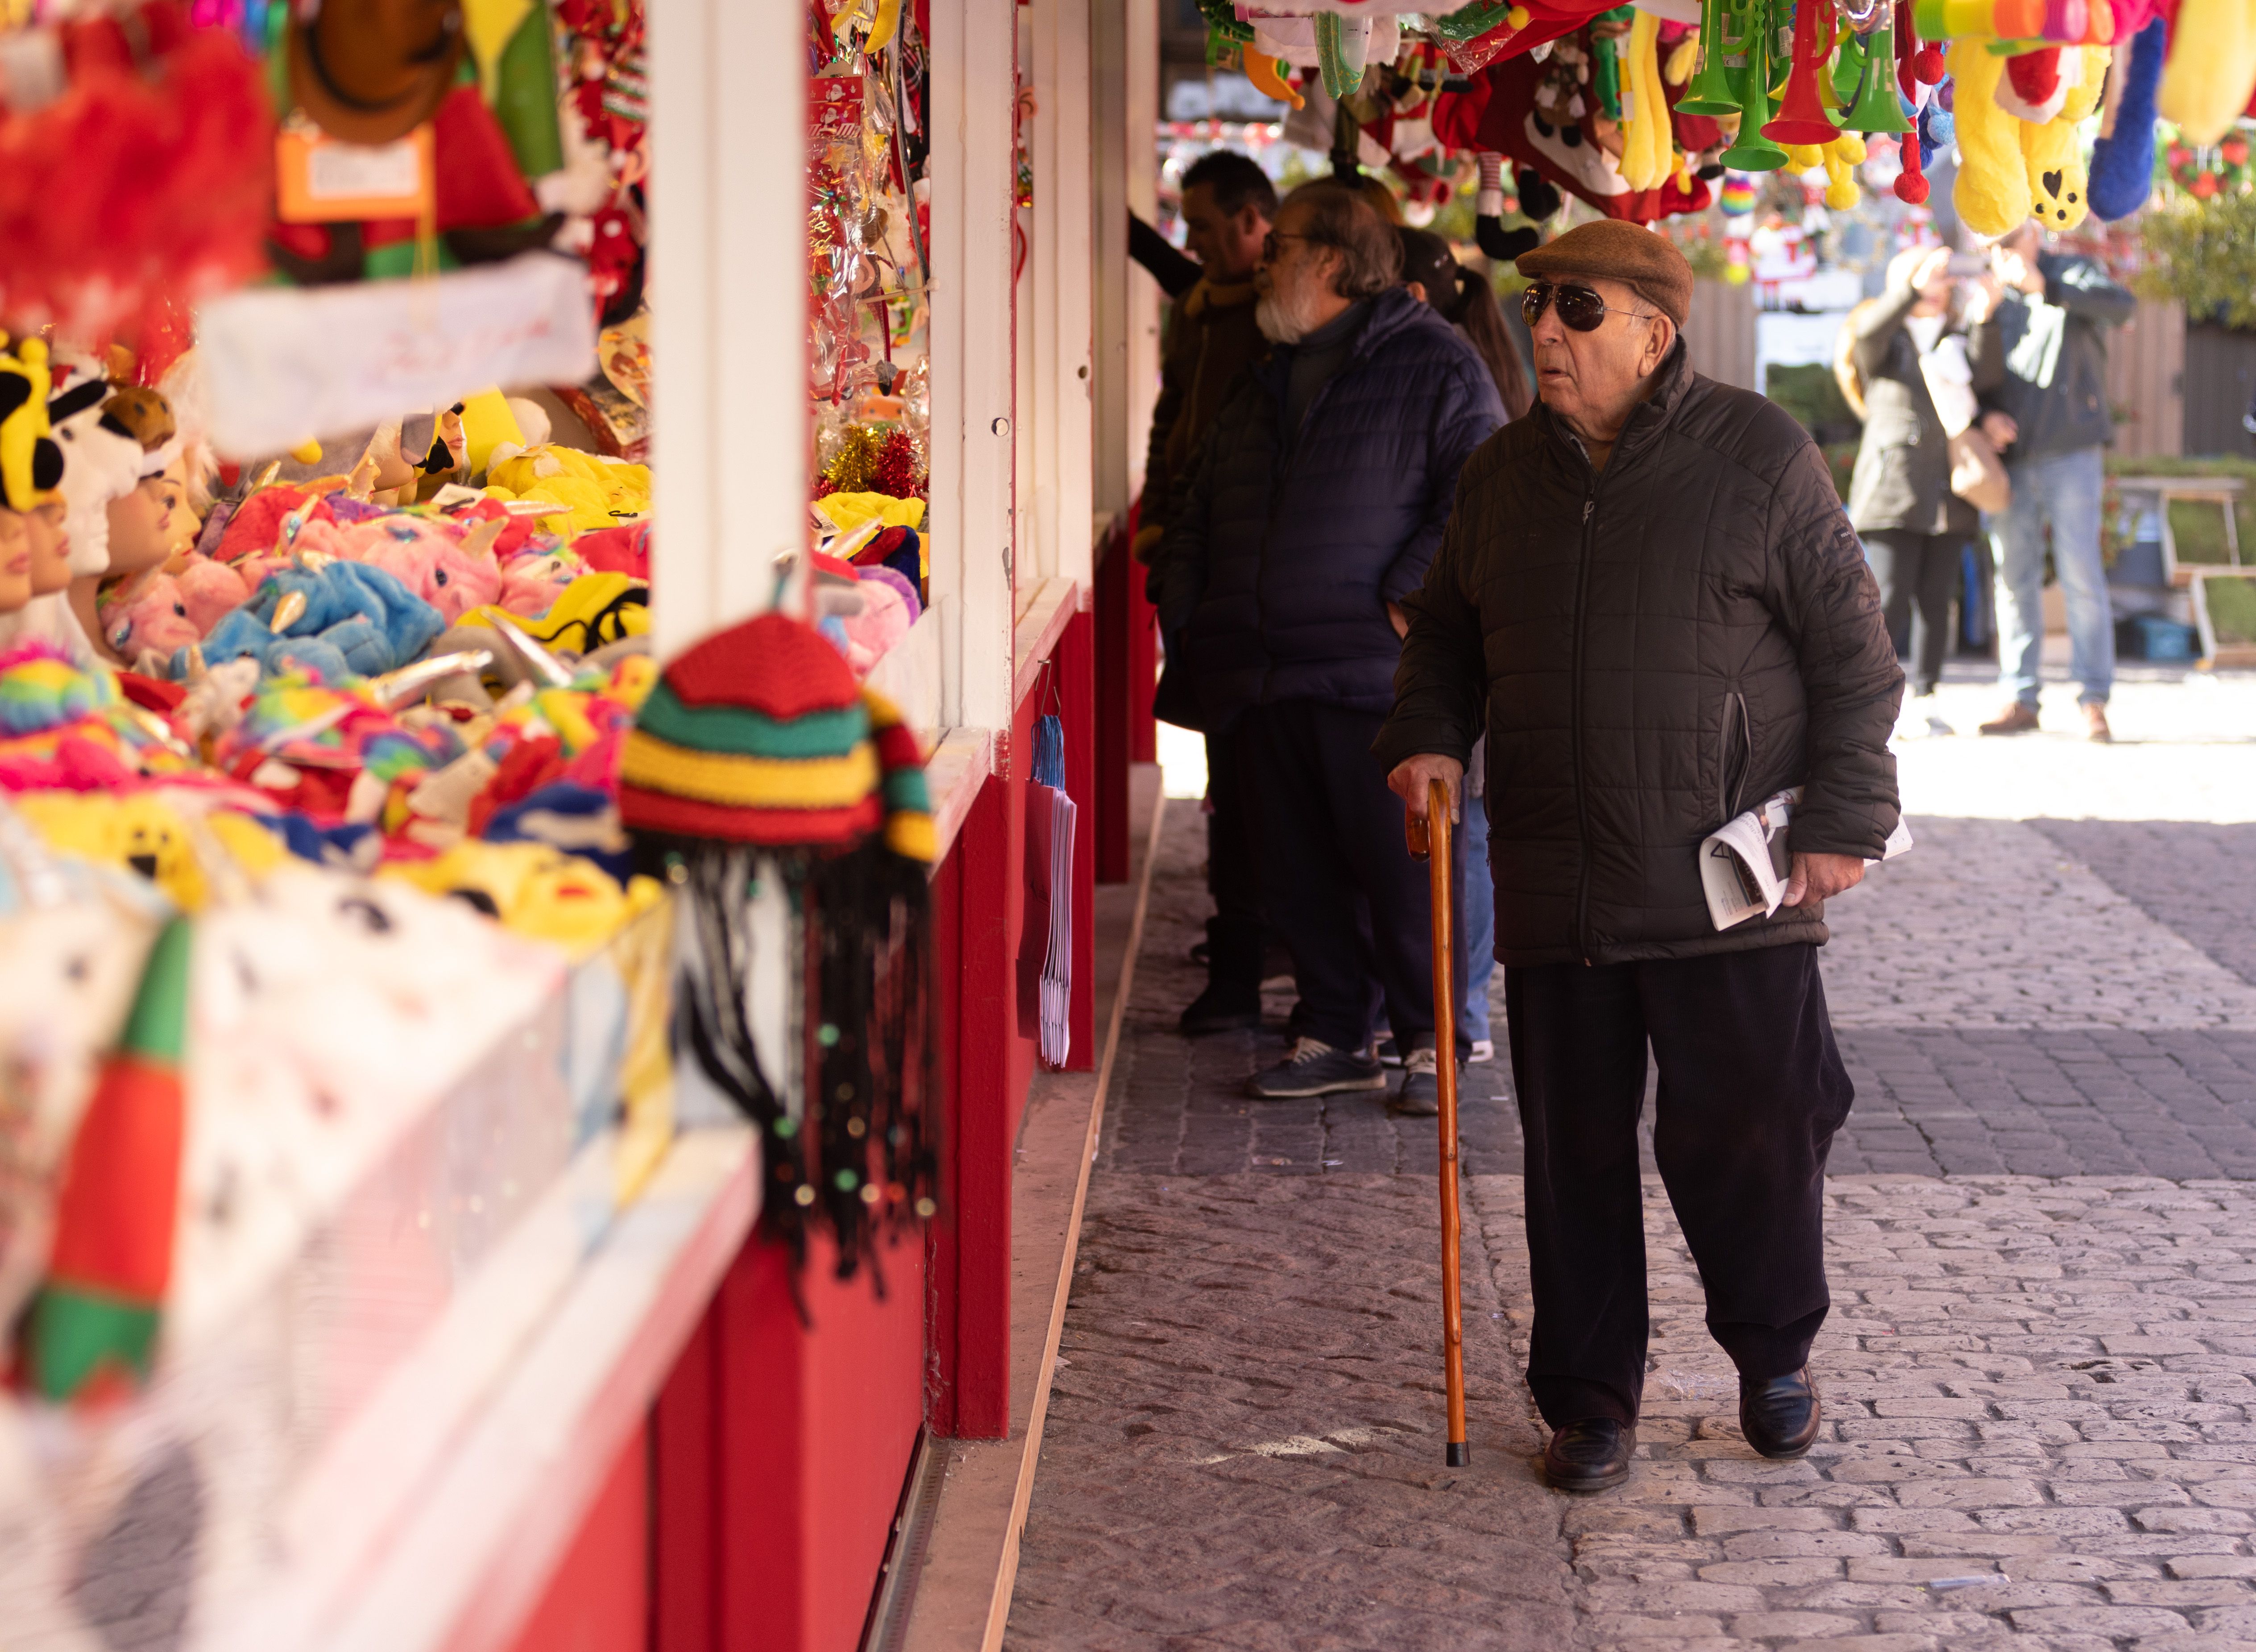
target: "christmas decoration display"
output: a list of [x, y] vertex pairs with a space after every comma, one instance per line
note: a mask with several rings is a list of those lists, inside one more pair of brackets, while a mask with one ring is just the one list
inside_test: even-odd
[[[1556, 189], [1608, 215], [1644, 222], [1705, 209], [1722, 175], [1785, 170], [1816, 179], [1810, 200], [1842, 212], [1861, 199], [1858, 174], [1883, 137], [1893, 152], [1877, 180], [1908, 206], [1923, 205], [1936, 150], [1956, 146], [1958, 216], [1979, 235], [1996, 235], [2032, 217], [2054, 232], [2073, 231], [2092, 212], [2119, 217], [2142, 205], [2155, 116], [2174, 122], [2192, 150], [2220, 144], [2256, 93], [2256, 23], [2240, 0], [2158, 7], [2152, 0], [1653, 0], [1643, 8], [1563, 0], [1509, 4], [1481, 0], [1445, 13], [1395, 12], [1356, 0], [1289, 0], [1233, 6], [1203, 4], [1210, 61], [1237, 64], [1269, 95], [1291, 102], [1319, 86], [1339, 110], [1334, 166], [1390, 168], [1406, 186], [1406, 207], [1451, 179], [1478, 175], [1477, 226], [1483, 250], [1499, 261], [1527, 250], [1540, 231], [1502, 228], [1505, 160], [1517, 171], [1522, 213], [1540, 223], [1557, 210]], [[2083, 124], [2097, 113], [2104, 127], [2096, 151]]]

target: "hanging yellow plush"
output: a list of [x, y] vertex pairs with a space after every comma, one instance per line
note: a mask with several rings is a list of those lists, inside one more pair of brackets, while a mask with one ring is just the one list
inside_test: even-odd
[[1858, 206], [1862, 193], [1855, 178], [1855, 169], [1866, 159], [1866, 145], [1862, 134], [1846, 130], [1822, 148], [1823, 164], [1829, 179], [1824, 198], [1826, 207], [1836, 211], [1848, 211]]
[[2202, 146], [2219, 141], [2248, 104], [2256, 85], [2256, 6], [2248, 0], [2182, 0], [2170, 31], [2169, 52], [2156, 99], [2160, 116], [2178, 123], [2184, 142]]
[[[2019, 122], [2026, 177], [2031, 195], [2033, 214], [2046, 228], [2058, 233], [2074, 229], [2089, 214], [2087, 168], [2076, 128], [2098, 106], [2111, 56], [2109, 47], [2080, 48], [2082, 80], [2069, 86], [2059, 114], [2043, 124]], [[2077, 53], [2062, 52], [2063, 67]]]
[[2003, 236], [2029, 217], [2034, 206], [2018, 120], [1999, 105], [1996, 95], [2006, 60], [1990, 53], [1986, 40], [1963, 37], [1952, 42], [1949, 64], [1956, 88], [1953, 113], [1960, 164], [1952, 199], [1961, 221], [1974, 233], [1987, 237]]
[[1623, 60], [1622, 131], [1623, 151], [1619, 164], [1620, 175], [1632, 191], [1659, 188], [1674, 167], [1672, 130], [1657, 53], [1659, 18], [1650, 11], [1635, 12]]

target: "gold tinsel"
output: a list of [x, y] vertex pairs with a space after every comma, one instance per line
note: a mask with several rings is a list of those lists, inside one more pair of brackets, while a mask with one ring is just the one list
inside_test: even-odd
[[823, 469], [822, 475], [835, 491], [844, 493], [870, 491], [873, 472], [883, 454], [885, 443], [885, 435], [871, 425], [857, 424], [848, 425], [842, 434], [837, 450]]

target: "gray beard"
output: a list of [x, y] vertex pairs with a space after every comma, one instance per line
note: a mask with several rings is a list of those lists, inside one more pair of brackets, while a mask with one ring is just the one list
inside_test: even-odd
[[1304, 310], [1296, 308], [1285, 301], [1280, 295], [1273, 292], [1258, 299], [1255, 320], [1259, 332], [1272, 342], [1287, 346], [1298, 344], [1315, 328]]

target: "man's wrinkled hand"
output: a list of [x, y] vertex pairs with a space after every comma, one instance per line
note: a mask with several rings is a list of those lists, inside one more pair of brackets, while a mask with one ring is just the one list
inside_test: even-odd
[[1863, 858], [1853, 855], [1795, 852], [1792, 856], [1789, 877], [1781, 896], [1781, 907], [1798, 907], [1809, 901], [1822, 901], [1860, 883], [1866, 869]]
[[1392, 771], [1387, 778], [1390, 788], [1404, 798], [1409, 817], [1421, 819], [1428, 814], [1430, 781], [1439, 778], [1447, 785], [1451, 822], [1460, 820], [1463, 764], [1453, 757], [1433, 754], [1422, 754], [1406, 760]]

